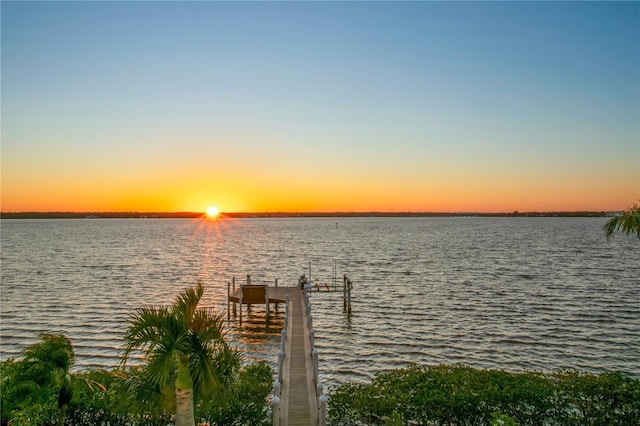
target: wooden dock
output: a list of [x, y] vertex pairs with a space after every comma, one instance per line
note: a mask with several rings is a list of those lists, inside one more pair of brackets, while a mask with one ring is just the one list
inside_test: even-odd
[[267, 321], [269, 316], [269, 304], [275, 304], [286, 303], [286, 287], [274, 287], [266, 285], [257, 285], [253, 284], [247, 285], [241, 285], [237, 288], [231, 288], [230, 282], [228, 286], [227, 307], [227, 316], [230, 320], [231, 309], [229, 304], [233, 303], [233, 311], [234, 317], [237, 313], [237, 305], [239, 305], [240, 313], [240, 324], [242, 324], [242, 305], [246, 305], [250, 308], [254, 304], [265, 304], [267, 315]]
[[287, 328], [288, 332], [283, 367], [283, 376], [280, 404], [280, 426], [305, 426], [318, 424], [318, 413], [316, 389], [314, 378], [309, 331], [309, 326], [305, 310], [303, 292], [292, 286], [289, 293], [289, 311]]
[[[251, 277], [247, 275], [247, 284], [236, 287], [235, 279], [228, 283], [228, 302], [227, 311], [230, 316], [230, 304], [233, 303], [233, 314], [237, 315], [237, 304], [240, 310], [239, 321], [242, 325], [242, 305], [265, 304], [266, 319], [269, 320], [270, 304], [285, 303], [286, 307], [284, 327], [282, 331], [281, 349], [278, 354], [278, 377], [274, 382], [272, 405], [272, 425], [277, 426], [326, 426], [327, 416], [327, 395], [323, 393], [323, 386], [319, 380], [319, 368], [318, 351], [314, 348], [315, 334], [313, 328], [309, 296], [314, 292], [336, 292], [341, 290], [335, 285], [309, 283], [303, 274], [296, 286], [279, 286], [275, 279], [275, 286], [251, 284]], [[342, 287], [345, 313], [351, 314], [351, 292], [352, 284], [345, 274]]]

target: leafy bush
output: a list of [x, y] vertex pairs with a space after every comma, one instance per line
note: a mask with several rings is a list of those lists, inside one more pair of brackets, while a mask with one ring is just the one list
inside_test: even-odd
[[196, 408], [196, 416], [200, 421], [212, 424], [233, 426], [238, 425], [248, 425], [255, 426], [271, 424], [268, 414], [267, 397], [271, 391], [273, 379], [273, 371], [265, 362], [246, 366], [240, 372], [236, 380], [224, 390], [224, 394], [216, 400], [202, 401]]
[[640, 425], [640, 380], [624, 376], [618, 373], [590, 374], [571, 371], [547, 374], [536, 372], [511, 373], [495, 370], [482, 370], [458, 365], [452, 366], [422, 367], [414, 365], [407, 368], [377, 375], [369, 385], [346, 384], [331, 392], [329, 402], [329, 415], [332, 425], [379, 425], [403, 423], [409, 425], [489, 425], [494, 424], [545, 425], [549, 424], [570, 425]]
[[2, 425], [6, 425], [10, 420], [13, 426], [48, 424], [57, 424], [62, 412], [58, 406], [58, 394], [64, 382], [64, 377], [74, 360], [74, 353], [71, 343], [64, 335], [50, 334], [40, 334], [40, 341], [31, 345], [24, 350], [22, 359], [18, 360], [10, 359], [0, 364], [0, 381], [1, 419]]
[[[150, 426], [172, 424], [175, 411], [175, 389], [161, 389], [146, 382], [141, 368], [134, 367], [124, 370], [90, 370], [71, 374], [73, 396], [66, 411], [65, 426], [92, 426], [100, 424]], [[0, 363], [0, 394], [2, 406], [2, 426], [11, 421], [12, 426], [53, 426], [59, 423], [58, 393], [63, 381], [64, 368], [69, 368], [57, 351], [50, 352], [52, 361], [41, 360], [35, 363], [32, 347], [28, 347], [22, 360], [11, 359]], [[210, 398], [196, 398], [196, 418], [203, 422], [228, 425], [269, 425], [267, 412], [268, 408], [267, 397], [271, 390], [273, 371], [267, 364], [260, 363], [246, 366], [228, 377], [214, 396]], [[59, 336], [57, 343], [70, 350], [72, 344], [63, 336]], [[51, 341], [44, 339], [44, 345]]]

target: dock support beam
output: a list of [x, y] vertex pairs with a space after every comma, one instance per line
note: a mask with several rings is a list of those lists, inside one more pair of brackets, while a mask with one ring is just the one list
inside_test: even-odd
[[265, 299], [266, 319], [266, 323], [268, 326], [269, 322], [269, 316], [270, 312], [269, 305], [269, 284], [265, 285]]
[[347, 306], [347, 302], [346, 289], [347, 278], [346, 274], [344, 275], [343, 276], [343, 311], [346, 311]]
[[352, 308], [351, 299], [351, 294], [352, 284], [350, 279], [348, 279], [347, 282], [347, 312], [350, 316]]
[[[234, 302], [233, 306], [233, 310], [234, 318], [237, 314], [237, 307], [236, 302]], [[232, 289], [235, 293], [236, 286], [235, 285], [235, 277], [232, 277]]]
[[350, 315], [351, 313], [351, 295], [352, 283], [350, 279], [349, 280], [345, 273], [343, 276], [343, 310]]

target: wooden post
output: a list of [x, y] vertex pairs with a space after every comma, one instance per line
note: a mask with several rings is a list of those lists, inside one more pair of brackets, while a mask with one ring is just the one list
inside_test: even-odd
[[[250, 275], [247, 275], [246, 284], [247, 285], [251, 285], [251, 279]], [[251, 306], [252, 305], [248, 303], [247, 306], [247, 314], [250, 314]], [[242, 310], [241, 312], [241, 319], [242, 317]]]
[[332, 280], [332, 286], [334, 291], [337, 285], [337, 261], [335, 260], [333, 261]]
[[350, 314], [351, 314], [351, 295], [352, 285], [351, 280], [348, 280], [347, 283], [347, 294], [348, 298], [347, 307], [347, 313]]
[[[233, 304], [233, 310], [234, 318], [237, 314], [237, 306], [235, 301]], [[236, 289], [235, 282], [235, 277], [233, 277], [232, 280], [232, 289], [234, 293]]]
[[267, 284], [265, 284], [265, 302], [266, 316], [266, 320], [268, 326], [269, 320], [269, 285]]
[[242, 325], [242, 308], [243, 296], [242, 285], [240, 285], [239, 294], [239, 317], [240, 325]]
[[230, 288], [231, 284], [229, 281], [227, 284], [227, 316], [228, 322], [230, 319]]
[[346, 292], [347, 278], [346, 274], [344, 275], [343, 276], [343, 311], [346, 311], [347, 307], [347, 297]]

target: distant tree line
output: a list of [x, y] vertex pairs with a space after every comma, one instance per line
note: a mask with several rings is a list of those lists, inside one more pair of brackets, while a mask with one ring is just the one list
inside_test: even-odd
[[[278, 217], [304, 218], [361, 217], [602, 217], [611, 216], [620, 212], [592, 211], [544, 212], [523, 212], [515, 211], [506, 213], [444, 212], [334, 212], [266, 212], [260, 213], [240, 212], [222, 213], [220, 217], [235, 218], [273, 218]], [[172, 219], [187, 218], [191, 219], [205, 217], [204, 213], [191, 212], [57, 212], [1, 212], [0, 219], [69, 219], [130, 218], [151, 218]]]

